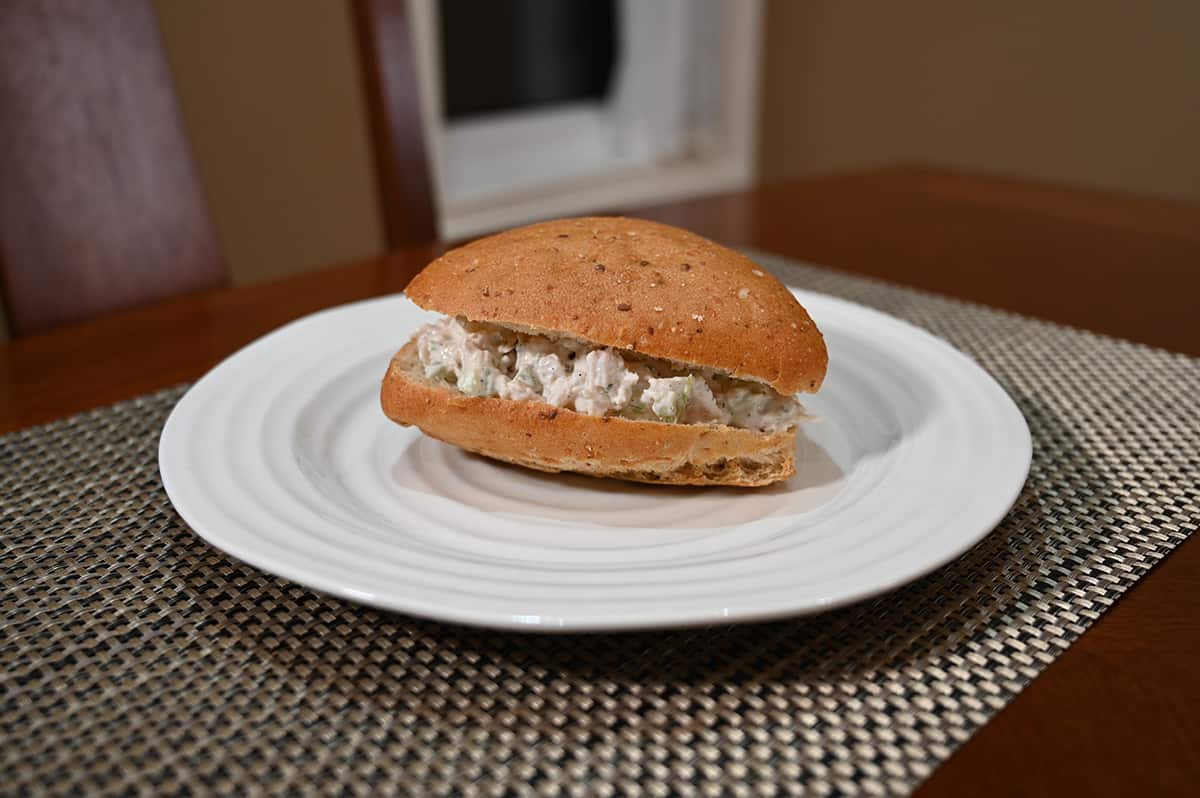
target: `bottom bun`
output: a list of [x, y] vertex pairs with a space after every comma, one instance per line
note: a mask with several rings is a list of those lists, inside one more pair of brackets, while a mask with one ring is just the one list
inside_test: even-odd
[[794, 475], [795, 430], [768, 433], [717, 425], [675, 424], [590, 416], [538, 402], [466, 396], [446, 384], [425, 379], [414, 342], [410, 342], [393, 357], [381, 386], [381, 405], [388, 418], [404, 426], [416, 426], [430, 436], [481, 455], [541, 471], [554, 472], [566, 471], [637, 482], [676, 485], [764, 486]]

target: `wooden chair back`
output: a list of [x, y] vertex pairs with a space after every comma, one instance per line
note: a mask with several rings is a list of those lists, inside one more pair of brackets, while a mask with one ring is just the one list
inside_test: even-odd
[[437, 239], [436, 214], [423, 132], [416, 64], [407, 0], [352, 0], [373, 142], [380, 198], [388, 246], [393, 249], [409, 244], [427, 242]]

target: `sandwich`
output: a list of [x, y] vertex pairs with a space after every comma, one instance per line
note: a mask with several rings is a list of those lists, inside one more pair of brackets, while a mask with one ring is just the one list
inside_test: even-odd
[[381, 389], [381, 406], [387, 418], [463, 449], [528, 468], [669, 485], [763, 486], [783, 480], [795, 473], [794, 451], [797, 428], [809, 418], [795, 394], [819, 389], [829, 360], [823, 336], [789, 289], [744, 255], [676, 227], [630, 218], [598, 217], [555, 220], [507, 231], [449, 251], [421, 271], [404, 291], [416, 305], [445, 316], [419, 329], [390, 361]]

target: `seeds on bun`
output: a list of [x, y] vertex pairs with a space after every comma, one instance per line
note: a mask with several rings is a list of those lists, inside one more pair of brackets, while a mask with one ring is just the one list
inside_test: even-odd
[[638, 219], [597, 217], [551, 221], [505, 232], [447, 252], [415, 277], [405, 292], [419, 306], [448, 316], [421, 329], [392, 360], [382, 387], [382, 407], [390, 419], [479, 454], [545, 471], [566, 471], [663, 484], [759, 486], [782, 480], [794, 473], [794, 436], [806, 414], [792, 394], [818, 390], [825, 373], [828, 355], [819, 330], [788, 289], [745, 256], [681, 229]]

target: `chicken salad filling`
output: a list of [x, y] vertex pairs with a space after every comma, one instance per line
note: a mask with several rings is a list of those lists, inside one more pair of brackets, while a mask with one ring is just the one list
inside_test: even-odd
[[766, 432], [785, 431], [809, 417], [795, 397], [781, 395], [768, 386], [704, 369], [684, 370], [673, 364], [575, 340], [520, 333], [498, 325], [475, 323], [448, 317], [423, 327], [417, 334], [418, 355], [426, 378], [443, 381], [469, 396], [490, 396], [521, 401], [537, 401], [591, 416], [617, 416], [633, 420], [696, 424], [718, 424]]

